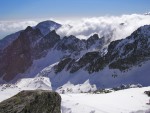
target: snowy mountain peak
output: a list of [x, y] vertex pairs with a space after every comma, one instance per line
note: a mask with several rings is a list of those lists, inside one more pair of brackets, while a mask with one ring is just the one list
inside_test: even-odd
[[61, 27], [61, 24], [59, 24], [53, 21], [48, 20], [46, 21], [40, 22], [38, 25], [37, 24], [35, 28], [39, 28], [42, 34], [45, 35], [49, 33], [50, 31], [55, 30]]
[[33, 30], [34, 29], [30, 26], [29, 26], [23, 31], [28, 32]]
[[26, 31], [27, 32], [28, 31], [32, 31], [34, 27], [36, 29], [34, 30], [38, 30], [36, 31], [40, 30], [41, 33], [45, 36], [46, 35], [51, 31], [56, 30], [61, 27], [61, 24], [59, 24], [53, 21], [48, 20], [46, 21], [41, 22], [35, 26], [35, 27], [28, 26], [25, 30], [21, 30], [15, 33], [9, 35], [0, 40], [0, 50], [4, 49], [6, 47], [18, 38], [21, 32]]
[[98, 34], [95, 34], [91, 36], [88, 40], [98, 40], [99, 38]]

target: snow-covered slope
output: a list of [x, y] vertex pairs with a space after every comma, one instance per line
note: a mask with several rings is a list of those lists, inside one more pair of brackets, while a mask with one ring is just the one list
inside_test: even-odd
[[66, 93], [81, 93], [92, 92], [96, 90], [97, 89], [95, 85], [91, 85], [89, 82], [89, 80], [86, 81], [82, 84], [78, 84], [76, 85], [72, 84], [69, 82], [62, 86], [56, 89], [56, 92], [63, 94]]
[[12, 90], [10, 89], [14, 90], [13, 89], [18, 91], [25, 90], [34, 90], [39, 89], [48, 90], [52, 90], [51, 83], [49, 79], [50, 78], [44, 77], [36, 77], [34, 78], [25, 78], [18, 81], [14, 84], [4, 84], [0, 85], [1, 91], [7, 91], [8, 89]]
[[[61, 104], [61, 109], [62, 113], [149, 113], [150, 111], [150, 107], [146, 104], [149, 103], [150, 98], [143, 92], [148, 91], [150, 90], [150, 87], [144, 87], [142, 88], [134, 88], [117, 91], [106, 94], [92, 94], [88, 93], [76, 94], [61, 94], [62, 101]], [[27, 86], [31, 86], [32, 85], [27, 85], [31, 81], [30, 79], [28, 83], [27, 82], [26, 80], [21, 80], [25, 82], [20, 82], [16, 85], [20, 85], [19, 86], [5, 85], [0, 86], [0, 102], [13, 96], [22, 90], [23, 87], [23, 90], [26, 83]], [[37, 79], [32, 81], [34, 81], [34, 84], [36, 80], [38, 81], [40, 80], [45, 81], [46, 85], [47, 83], [47, 79], [45, 78], [37, 78]], [[29, 87], [26, 89], [29, 90]], [[32, 89], [34, 87], [30, 88]]]
[[22, 79], [18, 81], [14, 84], [1, 84], [0, 87], [0, 101], [2, 101], [8, 98], [9, 98], [14, 95], [23, 90], [34, 90], [38, 89], [47, 90], [52, 90], [51, 84], [49, 78], [45, 77], [34, 77], [36, 78], [32, 78]]
[[109, 69], [109, 67], [104, 68], [102, 71], [90, 74], [86, 71], [82, 70], [78, 70], [80, 71], [74, 73], [70, 73], [64, 70], [61, 72], [57, 74], [55, 74], [53, 66], [49, 66], [49, 68], [46, 68], [37, 75], [38, 76], [48, 76], [50, 79], [52, 86], [54, 90], [61, 88], [63, 91], [63, 87], [61, 86], [65, 86], [69, 83], [74, 85], [83, 84], [85, 83], [85, 81], [89, 80], [89, 84], [94, 85], [96, 85], [97, 88], [106, 88], [119, 86], [122, 84], [138, 84], [138, 83], [143, 85], [144, 86], [149, 86], [149, 82], [150, 78], [149, 74], [150, 72], [149, 68], [150, 66], [150, 62], [145, 62], [147, 63], [142, 64], [142, 66], [136, 66], [130, 70], [125, 72], [122, 72], [116, 69]]
[[66, 94], [61, 94], [62, 100], [62, 113], [149, 113], [150, 111], [150, 107], [145, 103], [149, 103], [149, 99], [150, 99], [147, 95], [144, 94], [144, 91], [150, 90], [150, 87], [147, 87], [143, 88], [135, 88], [123, 90], [106, 94]]
[[49, 78], [43, 77], [37, 77], [33, 78], [28, 78], [24, 79], [26, 78], [19, 80], [21, 81], [19, 81], [14, 85], [21, 89], [24, 90], [34, 90], [38, 89], [47, 90], [52, 90], [51, 85]]
[[18, 32], [11, 34], [7, 36], [0, 40], [0, 51], [6, 47], [10, 44], [17, 38], [19, 37], [17, 36], [19, 36], [21, 31], [18, 31]]

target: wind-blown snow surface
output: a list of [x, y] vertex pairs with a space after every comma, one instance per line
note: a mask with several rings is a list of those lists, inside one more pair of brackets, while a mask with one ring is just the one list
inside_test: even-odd
[[149, 113], [150, 111], [150, 106], [145, 103], [148, 103], [150, 98], [146, 95], [145, 96], [144, 91], [149, 90], [150, 90], [150, 87], [146, 87], [144, 88], [136, 88], [128, 89], [110, 93], [108, 94], [66, 94], [61, 94], [62, 100], [62, 113], [132, 113]]
[[[150, 111], [150, 106], [145, 103], [148, 103], [150, 98], [145, 94], [144, 95], [144, 91], [150, 90], [150, 87], [144, 87], [142, 88], [134, 88], [123, 90], [118, 91], [107, 94], [91, 94], [87, 93], [83, 94], [61, 94], [62, 100], [61, 107], [62, 113], [132, 113], [149, 113]], [[28, 84], [32, 81], [35, 81], [32, 79], [33, 80], [30, 79], [29, 81], [23, 80], [24, 82], [19, 83], [18, 82], [16, 86], [10, 85], [4, 85], [0, 86], [0, 102], [11, 97], [16, 94], [22, 90], [36, 89], [36, 83], [34, 82], [34, 87], [33, 84]], [[47, 79], [45, 78], [38, 78], [34, 80], [40, 81], [38, 80], [44, 79], [45, 83], [47, 83]], [[28, 86], [28, 88], [24, 88], [24, 86]], [[42, 90], [44, 88], [43, 86]]]

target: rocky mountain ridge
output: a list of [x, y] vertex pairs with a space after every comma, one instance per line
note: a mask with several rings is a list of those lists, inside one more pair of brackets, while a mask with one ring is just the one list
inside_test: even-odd
[[[59, 64], [55, 66], [56, 73], [63, 69], [60, 67], [64, 68], [67, 64], [67, 70], [70, 70], [70, 73], [73, 73], [84, 67], [89, 73], [97, 72], [101, 70], [107, 66], [111, 69], [118, 69], [121, 71], [125, 71], [129, 69], [133, 66], [137, 65], [141, 65], [141, 63], [150, 59], [150, 26], [146, 25], [148, 26], [144, 26], [138, 29], [128, 37], [125, 39], [115, 41], [111, 42], [109, 46], [108, 47], [108, 51], [106, 55], [102, 56], [100, 52], [99, 51], [93, 52], [88, 52], [80, 58], [77, 60], [68, 58], [64, 59], [58, 63]], [[66, 62], [66, 65], [65, 64]]]
[[75, 59], [75, 58], [68, 56], [62, 59], [58, 62], [56, 64], [50, 65], [42, 70], [41, 72], [36, 75], [39, 76], [47, 76], [51, 79], [52, 87], [57, 88], [69, 83], [70, 82], [75, 85], [79, 84], [83, 84], [85, 81], [89, 80], [90, 85], [91, 84], [95, 84], [98, 88], [112, 87], [116, 87], [117, 85], [126, 84], [136, 84], [140, 83], [144, 86], [148, 86], [149, 85], [149, 81], [148, 79], [150, 78], [149, 74], [150, 52], [150, 25], [146, 25], [139, 28], [129, 36], [127, 38], [111, 42], [108, 46], [107, 52], [104, 54], [101, 53], [101, 51], [92, 51], [88, 52], [88, 51], [80, 57]]
[[[53, 54], [53, 50], [62, 52], [64, 54], [57, 59], [60, 60], [60, 59], [65, 57], [78, 58], [84, 54], [88, 51], [93, 51], [93, 49], [100, 51], [104, 49], [105, 48], [103, 48], [105, 44], [110, 42], [110, 38], [106, 39], [103, 37], [101, 38], [96, 34], [92, 36], [87, 40], [81, 40], [72, 35], [61, 39], [59, 35], [55, 32], [61, 25], [50, 21], [51, 22], [46, 21], [39, 24], [35, 27], [33, 28], [29, 26], [24, 30], [20, 31], [20, 33], [17, 38], [15, 37], [13, 41], [3, 48], [1, 48], [0, 53], [0, 63], [1, 61], [0, 68], [0, 76], [3, 80], [8, 82], [9, 81], [13, 80], [16, 76], [17, 75], [24, 72], [31, 67], [34, 61], [45, 57], [48, 53], [49, 51], [52, 55]], [[54, 30], [51, 31], [51, 26]], [[3, 43], [3, 39], [0, 43], [1, 44]], [[49, 28], [50, 32], [47, 34]]]
[[[148, 71], [147, 68], [143, 67], [144, 63], [149, 62], [150, 52], [150, 25], [146, 25], [141, 27], [134, 32], [128, 37], [124, 39], [118, 40], [111, 42], [111, 37], [100, 37], [96, 34], [93, 35], [86, 40], [82, 39], [79, 39], [73, 35], [69, 36], [61, 37], [57, 34], [55, 30], [59, 29], [62, 25], [56, 23], [50, 24], [46, 24], [46, 26], [44, 21], [43, 25], [38, 23], [37, 27], [31, 27], [29, 25], [26, 29], [21, 31], [19, 36], [15, 40], [8, 44], [5, 48], [1, 49], [0, 56], [0, 73], [1, 81], [8, 82], [15, 80], [14, 82], [20, 78], [25, 78], [39, 76], [46, 76], [50, 78], [51, 86], [54, 90], [66, 84], [70, 84], [74, 85], [86, 83], [87, 79], [89, 84], [96, 84], [97, 87], [107, 87], [111, 85], [114, 87], [124, 83], [125, 84], [142, 84], [143, 86], [148, 84], [148, 81], [145, 81], [145, 79], [141, 79], [142, 75], [141, 77], [139, 73], [134, 72], [134, 69], [143, 70]], [[144, 76], [149, 77], [147, 71]], [[49, 33], [43, 32], [49, 29]], [[41, 32], [40, 28], [45, 30]], [[50, 29], [51, 27], [56, 29]], [[136, 74], [136, 79], [134, 78]], [[46, 33], [45, 35], [42, 33]], [[124, 75], [126, 76], [119, 76]]]

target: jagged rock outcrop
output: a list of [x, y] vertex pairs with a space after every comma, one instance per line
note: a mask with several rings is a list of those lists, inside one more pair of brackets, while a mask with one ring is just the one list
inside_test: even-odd
[[[140, 63], [146, 61], [150, 59], [150, 26], [146, 25], [148, 26], [144, 26], [138, 29], [134, 32], [130, 36], [123, 40], [118, 41], [118, 44], [113, 48], [111, 48], [111, 53], [108, 48], [108, 51], [112, 57], [113, 56], [116, 57], [112, 59], [110, 64], [109, 67], [113, 69], [117, 69], [122, 70], [120, 71], [126, 70], [130, 68], [135, 65], [140, 65]], [[112, 45], [111, 43], [110, 47]]]
[[99, 52], [89, 52], [87, 53], [81, 58], [73, 63], [72, 64], [69, 68], [70, 68], [70, 73], [73, 73], [77, 71], [85, 66], [87, 66], [87, 64], [89, 64], [97, 57], [99, 57]]
[[60, 36], [56, 34], [55, 30], [54, 30], [50, 32], [45, 36], [39, 40], [37, 41], [36, 42], [32, 50], [33, 57], [36, 59], [40, 58], [46, 55], [48, 50], [49, 50], [53, 47], [54, 47], [55, 44], [60, 41]]
[[12, 97], [0, 103], [0, 113], [61, 113], [61, 98], [59, 94], [55, 92], [53, 92], [46, 90], [31, 90], [29, 91], [23, 91]]
[[93, 44], [97, 43], [95, 42], [99, 40], [99, 38], [98, 34], [95, 34], [88, 39], [87, 40], [87, 48], [90, 48]]
[[70, 58], [65, 58], [63, 59], [58, 63], [59, 64], [54, 66], [55, 72], [56, 73], [57, 73], [61, 72], [70, 61], [72, 61], [72, 59]]
[[102, 69], [106, 66], [109, 65], [109, 68], [112, 69], [120, 69], [118, 70], [123, 71], [127, 70], [133, 66], [138, 65], [142, 62], [149, 60], [150, 56], [150, 26], [146, 25], [148, 26], [144, 26], [138, 29], [128, 37], [125, 39], [115, 41], [111, 42], [109, 46], [108, 47], [108, 51], [106, 55], [102, 57], [100, 57], [91, 63], [91, 65], [89, 65], [89, 69], [87, 69], [91, 72], [96, 72]]
[[67, 37], [65, 36], [59, 43], [58, 41], [58, 45], [57, 43], [55, 49], [60, 50], [58, 51], [69, 52], [71, 56], [72, 53], [73, 54], [77, 56], [78, 55], [79, 55], [82, 50], [86, 49], [86, 45], [85, 41], [79, 39], [72, 35]]
[[[109, 39], [108, 38], [107, 43], [104, 37], [100, 38], [99, 38], [97, 34], [92, 35], [89, 39], [85, 40], [81, 40], [72, 35], [68, 37], [64, 37], [57, 45], [56, 43], [56, 49], [59, 50], [64, 51], [68, 51], [72, 54], [66, 58], [62, 59], [58, 64], [59, 65], [54, 66], [55, 72], [56, 73], [58, 73], [62, 71], [65, 67], [67, 68], [66, 71], [68, 71], [68, 70], [72, 73], [76, 72], [77, 71], [88, 64], [90, 64], [96, 57], [100, 57], [101, 56], [101, 52], [97, 52], [99, 51], [103, 48], [104, 44], [109, 43]], [[79, 60], [74, 58], [72, 58], [72, 56], [71, 55], [74, 55], [73, 54], [77, 56], [81, 53], [80, 52], [87, 50], [92, 49], [93, 52], [89, 52], [85, 53], [86, 54], [82, 56]], [[93, 48], [97, 50], [93, 51]]]

